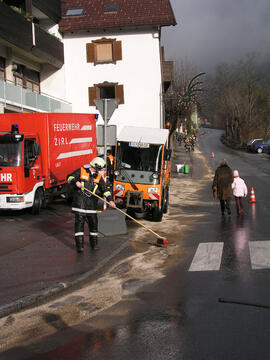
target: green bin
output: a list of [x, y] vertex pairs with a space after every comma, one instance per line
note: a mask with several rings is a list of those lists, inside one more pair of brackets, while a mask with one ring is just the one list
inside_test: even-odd
[[186, 163], [184, 166], [184, 174], [188, 174], [189, 172], [189, 167]]

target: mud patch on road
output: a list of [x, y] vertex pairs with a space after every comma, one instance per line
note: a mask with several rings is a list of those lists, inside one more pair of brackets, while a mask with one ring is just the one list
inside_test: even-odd
[[[162, 270], [162, 266], [167, 257], [166, 253], [158, 248], [151, 248], [144, 253], [138, 253], [124, 260], [113, 267], [102, 277], [93, 283], [60, 299], [53, 301], [34, 309], [25, 311], [14, 315], [12, 323], [4, 318], [0, 320], [0, 326], [5, 324], [5, 330], [1, 332], [0, 339], [2, 345], [2, 349], [7, 349], [19, 344], [30, 345], [35, 342], [40, 338], [53, 334], [63, 327], [72, 326], [87, 320], [118, 303], [126, 296], [135, 292], [143, 286], [148, 285], [160, 278], [164, 276]], [[55, 319], [55, 321], [48, 321], [48, 319]]]

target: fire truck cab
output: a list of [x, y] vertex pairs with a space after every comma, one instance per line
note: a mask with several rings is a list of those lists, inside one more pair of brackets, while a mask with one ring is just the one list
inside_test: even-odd
[[31, 209], [32, 214], [39, 214], [41, 208], [45, 207], [47, 203], [59, 196], [66, 197], [68, 193], [67, 176], [77, 168], [86, 164], [96, 155], [96, 137], [95, 114], [60, 113], [9, 113], [0, 115], [0, 210], [22, 210], [27, 208]]

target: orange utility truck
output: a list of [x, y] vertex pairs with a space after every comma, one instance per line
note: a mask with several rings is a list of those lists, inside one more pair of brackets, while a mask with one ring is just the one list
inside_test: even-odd
[[19, 210], [27, 208], [31, 208], [33, 214], [38, 214], [50, 199], [66, 193], [67, 185], [66, 179], [68, 174], [87, 163], [96, 155], [96, 125], [95, 114], [57, 113], [12, 113], [8, 114], [0, 114], [0, 210]]
[[171, 151], [168, 147], [168, 139], [169, 131], [165, 129], [125, 126], [117, 138], [115, 156], [115, 161], [113, 190], [114, 200], [117, 206], [122, 208], [126, 208], [129, 213], [146, 213], [150, 215], [154, 221], [161, 221], [163, 214], [167, 212], [168, 206], [169, 190], [171, 170], [171, 163], [170, 159]]

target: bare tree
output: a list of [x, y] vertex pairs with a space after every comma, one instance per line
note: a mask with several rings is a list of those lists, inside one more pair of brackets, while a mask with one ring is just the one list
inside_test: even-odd
[[190, 132], [191, 130], [191, 115], [194, 105], [200, 107], [200, 103], [199, 100], [203, 82], [199, 81], [199, 77], [205, 73], [196, 74], [195, 67], [192, 63], [181, 60], [176, 63], [174, 81], [172, 91], [165, 95], [165, 106], [167, 119], [170, 124], [170, 129], [172, 133], [186, 118], [186, 123], [187, 131]]
[[269, 83], [266, 77], [261, 75], [257, 61], [257, 54], [250, 54], [243, 60], [238, 61], [233, 65], [221, 64], [216, 68], [216, 73], [214, 77], [208, 79], [208, 89], [207, 96], [208, 108], [214, 124], [226, 128], [226, 138], [233, 144], [241, 144], [245, 143], [252, 137], [264, 136], [269, 133]]

